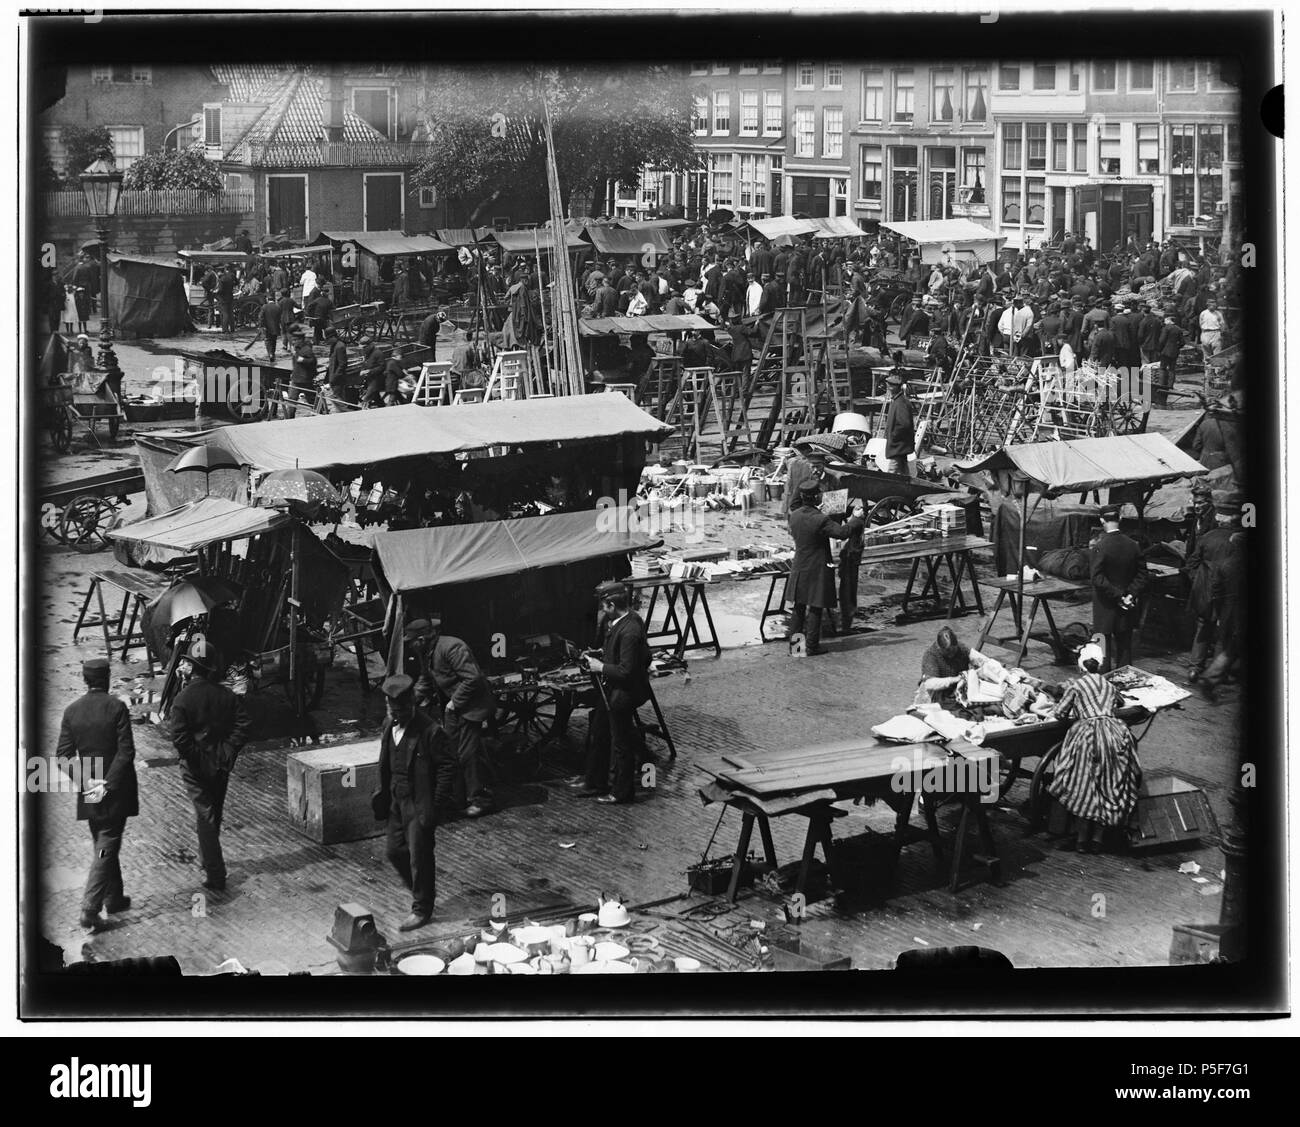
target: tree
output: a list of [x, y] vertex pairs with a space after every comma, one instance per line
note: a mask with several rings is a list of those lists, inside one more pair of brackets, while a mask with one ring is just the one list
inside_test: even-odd
[[124, 190], [179, 189], [195, 189], [210, 192], [219, 192], [223, 186], [222, 174], [215, 163], [207, 160], [198, 149], [178, 150], [158, 150], [137, 159], [125, 173], [123, 183]]
[[114, 163], [114, 145], [112, 136], [107, 127], [99, 126], [88, 127], [72, 126], [62, 126], [60, 132], [60, 139], [65, 151], [63, 185], [65, 190], [80, 190], [79, 175], [99, 158]]
[[538, 219], [548, 215], [543, 94], [550, 109], [562, 201], [566, 211], [574, 190], [592, 191], [607, 178], [635, 185], [645, 165], [676, 172], [694, 166], [690, 93], [662, 66], [644, 65], [604, 69], [591, 67], [529, 68], [498, 75], [477, 67], [445, 68], [425, 91], [419, 113], [431, 143], [429, 157], [415, 170], [414, 183], [432, 187], [467, 211], [466, 224], [475, 225], [501, 195], [523, 196]]

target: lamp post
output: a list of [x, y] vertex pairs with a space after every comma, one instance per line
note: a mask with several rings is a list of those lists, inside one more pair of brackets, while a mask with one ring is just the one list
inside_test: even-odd
[[111, 222], [116, 213], [122, 188], [123, 174], [101, 157], [80, 174], [80, 181], [98, 237], [100, 252], [100, 275], [103, 304], [101, 308], [100, 351], [97, 357], [97, 366], [109, 373], [109, 379], [115, 393], [120, 391], [121, 376], [119, 366], [112, 348], [113, 335], [108, 296], [108, 241]]

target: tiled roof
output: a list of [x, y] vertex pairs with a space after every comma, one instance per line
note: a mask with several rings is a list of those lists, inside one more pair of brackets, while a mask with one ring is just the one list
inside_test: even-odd
[[263, 100], [269, 91], [282, 81], [286, 69], [286, 65], [244, 64], [220, 64], [209, 67], [216, 81], [230, 88], [230, 101], [238, 103], [253, 103]]
[[[298, 71], [280, 75], [278, 84], [263, 91], [271, 104], [227, 151], [227, 159], [263, 167], [318, 167], [328, 163], [321, 147], [324, 136], [324, 77]], [[409, 163], [408, 147], [394, 144], [351, 110], [344, 107], [341, 143], [347, 146], [347, 163], [359, 165], [388, 165]]]

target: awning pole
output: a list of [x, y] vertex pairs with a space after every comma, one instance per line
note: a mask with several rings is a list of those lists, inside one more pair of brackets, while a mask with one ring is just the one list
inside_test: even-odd
[[1021, 495], [1021, 506], [1018, 539], [1018, 558], [1016, 614], [1017, 636], [1022, 644], [1028, 640], [1023, 637], [1023, 626], [1024, 565], [1026, 545], [1027, 503], [1029, 489], [1029, 478], [1014, 472], [1012, 478]]

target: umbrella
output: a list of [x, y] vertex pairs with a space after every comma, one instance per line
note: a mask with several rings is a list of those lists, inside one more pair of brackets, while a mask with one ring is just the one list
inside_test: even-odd
[[205, 614], [214, 607], [239, 597], [239, 593], [222, 580], [211, 576], [195, 576], [172, 586], [159, 597], [155, 605], [155, 614], [163, 614], [172, 626], [183, 620]]
[[325, 476], [315, 471], [298, 469], [272, 471], [266, 475], [257, 488], [257, 495], [265, 505], [279, 502], [297, 502], [312, 506], [324, 503], [338, 504], [340, 499], [337, 491]]
[[177, 456], [166, 468], [170, 472], [177, 473], [190, 471], [202, 472], [206, 475], [217, 469], [227, 468], [236, 469], [240, 468], [240, 463], [228, 453], [221, 449], [204, 445], [194, 447]]

